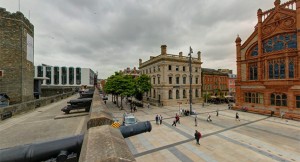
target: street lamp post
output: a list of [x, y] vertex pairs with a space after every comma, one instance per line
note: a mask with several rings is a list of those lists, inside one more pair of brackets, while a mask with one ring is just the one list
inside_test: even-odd
[[191, 55], [193, 52], [192, 48], [190, 46], [190, 51], [188, 55], [189, 57], [189, 63], [190, 77], [190, 88], [189, 92], [190, 104], [190, 115], [192, 115], [192, 60]]

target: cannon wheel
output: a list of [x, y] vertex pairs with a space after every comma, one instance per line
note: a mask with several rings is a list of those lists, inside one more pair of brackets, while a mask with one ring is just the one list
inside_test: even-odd
[[70, 113], [70, 110], [66, 110], [65, 113], [68, 114]]

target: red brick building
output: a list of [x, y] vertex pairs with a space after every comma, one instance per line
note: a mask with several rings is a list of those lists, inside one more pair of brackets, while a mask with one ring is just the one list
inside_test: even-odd
[[215, 96], [219, 97], [228, 95], [229, 91], [228, 90], [228, 75], [227, 73], [223, 73], [217, 70], [206, 68], [202, 68], [202, 75], [201, 73], [202, 79], [202, 96], [206, 95], [206, 94], [210, 96]]
[[237, 108], [246, 107], [261, 113], [269, 113], [273, 111], [277, 114], [284, 112], [289, 116], [300, 113], [300, 44], [298, 43], [300, 39], [300, 0], [292, 0], [285, 3], [281, 4], [280, 0], [276, 0], [274, 3], [275, 7], [266, 11], [259, 9], [257, 13], [258, 20], [254, 31], [246, 41], [242, 44], [241, 38], [238, 36], [236, 40], [237, 74], [236, 89], [236, 104]]

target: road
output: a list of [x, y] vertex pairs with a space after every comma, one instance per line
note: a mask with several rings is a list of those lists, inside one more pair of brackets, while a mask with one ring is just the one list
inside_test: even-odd
[[86, 128], [86, 122], [87, 116], [80, 116], [68, 118], [55, 119], [55, 117], [60, 116], [64, 116], [64, 113], [60, 109], [67, 105], [67, 101], [71, 99], [75, 99], [80, 96], [76, 93], [75, 95], [52, 104], [42, 107], [38, 108], [33, 111], [23, 114], [15, 116], [14, 117], [0, 122], [0, 148], [4, 148], [44, 141], [57, 139], [78, 134], [82, 133]]

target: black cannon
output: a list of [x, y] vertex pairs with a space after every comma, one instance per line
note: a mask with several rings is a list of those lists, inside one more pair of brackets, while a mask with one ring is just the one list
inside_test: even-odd
[[80, 99], [71, 100], [67, 103], [69, 104], [60, 110], [64, 112], [67, 114], [72, 110], [81, 109], [85, 109], [86, 112], [89, 112], [90, 111], [90, 107], [92, 102], [92, 98], [84, 98]]
[[80, 93], [80, 95], [79, 99], [86, 98], [93, 98], [93, 96], [94, 92], [92, 91], [82, 91], [84, 92]]
[[[0, 162], [34, 162], [38, 161], [55, 162], [73, 162], [78, 161], [84, 137], [84, 134], [74, 136], [65, 138], [51, 141], [44, 142], [13, 147], [11, 148], [0, 149]], [[140, 122], [133, 125], [120, 127], [120, 131], [125, 138], [136, 135], [141, 133], [150, 132], [152, 129], [151, 123], [148, 121]]]

